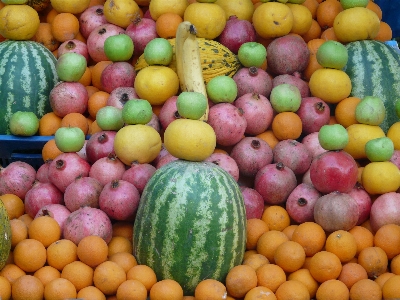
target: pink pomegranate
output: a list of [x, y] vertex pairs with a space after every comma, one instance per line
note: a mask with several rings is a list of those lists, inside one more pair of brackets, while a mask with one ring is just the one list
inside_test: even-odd
[[58, 59], [61, 55], [65, 53], [72, 52], [80, 54], [86, 58], [87, 62], [89, 62], [89, 56], [88, 49], [86, 43], [76, 39], [71, 39], [73, 40], [68, 40], [62, 43], [58, 48], [57, 53], [57, 55]]
[[235, 106], [243, 111], [243, 115], [247, 122], [245, 133], [251, 135], [257, 135], [267, 130], [267, 128], [271, 125], [274, 115], [274, 111], [271, 104], [268, 99], [264, 96], [260, 94], [252, 93], [246, 93], [236, 99], [233, 103]]
[[374, 233], [381, 227], [386, 224], [390, 224], [391, 223], [395, 224], [400, 225], [400, 194], [395, 192], [390, 192], [378, 196], [373, 202], [371, 207], [370, 216], [370, 224]]
[[107, 103], [108, 106], [113, 106], [122, 109], [126, 102], [131, 99], [138, 99], [139, 97], [136, 92], [133, 86], [128, 86], [130, 87], [117, 87], [113, 89], [110, 93]]
[[286, 209], [289, 215], [295, 222], [299, 224], [305, 222], [314, 222], [314, 207], [317, 200], [319, 198], [322, 196], [320, 192], [314, 188], [311, 184], [305, 183], [301, 183], [295, 187], [288, 197], [286, 203]]
[[130, 36], [135, 46], [134, 49], [134, 55], [141, 55], [144, 51], [145, 46], [146, 48], [147, 43], [153, 39], [158, 37], [156, 30], [156, 23], [153, 19], [149, 18], [141, 18], [139, 17], [125, 29], [125, 33]]
[[246, 218], [249, 219], [256, 218], [261, 219], [264, 209], [264, 200], [262, 196], [254, 189], [249, 187], [241, 186], [240, 187], [243, 196], [246, 210]]
[[66, 189], [64, 193], [64, 203], [70, 212], [72, 212], [82, 207], [86, 206], [98, 208], [99, 206], [99, 196], [104, 186], [95, 178], [91, 177], [79, 177], [69, 185]]
[[92, 31], [97, 27], [105, 24], [108, 23], [105, 17], [103, 10], [103, 5], [95, 5], [90, 7], [89, 7], [83, 12], [79, 15], [79, 28], [82, 35], [85, 39], [87, 39]]
[[296, 112], [299, 116], [302, 122], [303, 127], [303, 133], [307, 134], [319, 131], [322, 126], [329, 124], [330, 120], [330, 109], [327, 103], [317, 97], [306, 97], [302, 99], [301, 104], [299, 108]]
[[105, 92], [111, 93], [115, 88], [122, 87], [133, 87], [134, 81], [136, 77], [136, 72], [132, 64], [128, 62], [114, 62], [105, 67], [101, 74], [101, 84]]
[[235, 180], [236, 181], [238, 181], [239, 177], [239, 168], [236, 162], [232, 157], [225, 153], [221, 153], [217, 152], [212, 154], [207, 158], [203, 161], [211, 162], [220, 167], [230, 174]]
[[159, 133], [161, 132], [161, 126], [158, 116], [154, 113], [152, 113], [152, 115], [151, 120], [145, 125], [147, 125], [153, 128]]
[[271, 77], [267, 72], [262, 69], [256, 67], [252, 67], [248, 68], [242, 67], [244, 68], [240, 68], [232, 78], [233, 78], [237, 85], [238, 90], [237, 97], [239, 97], [247, 93], [254, 93], [262, 95], [269, 98], [272, 88], [272, 81]]
[[156, 166], [159, 160], [163, 158], [166, 154], [169, 154], [168, 150], [165, 147], [163, 143], [161, 146], [161, 149], [158, 155], [157, 156], [151, 163], [153, 166]]
[[319, 142], [318, 133], [319, 132], [314, 132], [304, 136], [301, 141], [303, 145], [305, 145], [309, 150], [312, 153], [313, 159], [320, 154], [321, 154], [328, 151], [322, 147]]
[[117, 131], [101, 131], [95, 133], [91, 135], [87, 142], [86, 147], [86, 153], [88, 161], [92, 164], [99, 159], [107, 156], [114, 151], [114, 139]]
[[272, 87], [274, 87], [280, 84], [288, 83], [289, 84], [296, 86], [299, 90], [302, 98], [309, 97], [310, 97], [310, 90], [307, 82], [302, 79], [301, 77], [301, 73], [299, 72], [295, 72], [292, 74], [284, 74], [276, 76], [272, 79]]
[[65, 221], [71, 213], [65, 205], [61, 204], [47, 204], [39, 209], [35, 217], [36, 218], [40, 216], [47, 215], [55, 219], [58, 223], [61, 229], [62, 233], [64, 229], [64, 225]]
[[57, 116], [62, 117], [70, 113], [79, 113], [84, 114], [87, 109], [89, 96], [87, 90], [84, 85], [79, 82], [67, 82], [63, 81], [56, 85], [51, 91], [49, 97], [50, 104], [53, 111]]
[[366, 221], [370, 217], [370, 213], [372, 204], [372, 200], [370, 196], [360, 184], [356, 184], [353, 188], [348, 194], [356, 200], [359, 210], [359, 217], [356, 225], [360, 225]]
[[77, 152], [76, 153], [83, 159], [87, 161], [88, 161], [86, 150], [87, 140], [85, 140], [84, 143], [83, 147]]
[[154, 166], [148, 163], [138, 164], [139, 163], [135, 164], [132, 164], [131, 167], [126, 170], [123, 174], [121, 179], [125, 181], [127, 181], [131, 183], [136, 187], [140, 194], [142, 193], [148, 181], [152, 176], [155, 173], [156, 169]]
[[178, 96], [172, 96], [165, 101], [160, 110], [159, 115], [159, 120], [162, 128], [165, 130], [170, 123], [174, 120], [180, 118], [180, 116], [177, 110], [177, 108], [176, 104]]
[[99, 196], [99, 203], [100, 209], [106, 213], [110, 218], [114, 220], [127, 221], [133, 221], [139, 204], [140, 198], [140, 194], [136, 187], [131, 183], [127, 181], [121, 180], [113, 180], [105, 185]]
[[36, 173], [36, 180], [40, 182], [50, 182], [48, 177], [48, 173], [49, 167], [51, 161], [46, 161], [48, 162], [43, 163], [38, 169]]
[[57, 158], [52, 161], [49, 167], [49, 176], [50, 182], [54, 184], [60, 191], [64, 193], [69, 184], [71, 184], [76, 178], [81, 177], [85, 177], [89, 175], [90, 165], [87, 161], [83, 159], [76, 153], [72, 152], [73, 153], [63, 153], [57, 156]]
[[4, 168], [0, 166], [0, 195], [7, 194], [14, 194], [23, 200], [27, 192], [31, 189], [32, 185], [35, 181], [36, 177], [36, 170], [32, 166], [25, 162], [21, 161], [15, 161], [4, 167]]
[[63, 234], [64, 238], [68, 239], [72, 241], [77, 245], [78, 245], [81, 239], [87, 236], [92, 235], [96, 235], [102, 237], [108, 244], [112, 237], [112, 224], [110, 219], [105, 212], [98, 208], [87, 207], [83, 207], [71, 213], [70, 214], [64, 223], [64, 227]]
[[24, 201], [25, 207], [25, 211], [30, 217], [34, 218], [39, 210], [44, 206], [50, 204], [64, 204], [63, 199], [63, 194], [53, 183], [49, 183], [35, 182], [30, 190], [26, 194]]
[[172, 161], [178, 160], [178, 158], [169, 153], [167, 153], [164, 155], [159, 159], [158, 158], [157, 162], [155, 166], [157, 170], [158, 169]]
[[125, 164], [119, 159], [117, 157], [113, 151], [107, 157], [103, 157], [95, 161], [92, 165], [89, 172], [89, 176], [94, 178], [98, 180], [103, 186], [112, 181], [112, 180], [121, 179], [125, 171]]

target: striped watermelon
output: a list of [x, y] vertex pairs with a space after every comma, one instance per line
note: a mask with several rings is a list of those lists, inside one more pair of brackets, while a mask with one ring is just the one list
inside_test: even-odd
[[142, 194], [134, 226], [133, 243], [135, 256], [139, 264], [144, 264], [149, 266], [156, 272], [158, 280], [169, 278], [175, 280], [180, 283], [186, 295], [192, 295], [196, 286], [201, 280], [209, 278], [224, 281], [229, 270], [242, 262], [245, 249], [246, 235], [246, 219], [244, 202], [242, 194], [238, 185], [231, 175], [213, 163], [178, 160], [169, 163], [157, 170], [147, 184]]
[[11, 247], [11, 227], [7, 211], [3, 203], [0, 198], [0, 270], [3, 268], [9, 256], [10, 251]]
[[352, 84], [352, 88], [351, 95], [362, 99], [366, 96], [376, 96], [382, 99], [386, 108], [386, 117], [380, 126], [386, 134], [388, 129], [393, 123], [400, 121], [395, 110], [395, 102], [400, 99], [400, 55], [391, 47], [380, 41], [367, 40], [351, 42], [346, 45], [349, 57], [348, 62], [344, 70], [350, 77]]
[[12, 114], [17, 111], [30, 111], [35, 113], [39, 118], [46, 113], [51, 111], [49, 100], [49, 94], [58, 81], [58, 78], [55, 66], [56, 62], [56, 58], [49, 50], [39, 43], [32, 41], [15, 41], [9, 40], [0, 43], [0, 55], [1, 59], [0, 64], [0, 134], [9, 134], [8, 123]]

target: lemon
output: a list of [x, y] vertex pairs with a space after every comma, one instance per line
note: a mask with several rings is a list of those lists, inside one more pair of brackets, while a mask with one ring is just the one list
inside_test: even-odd
[[136, 125], [128, 125], [120, 129], [116, 134], [114, 140], [114, 150], [118, 158], [125, 164], [129, 166], [133, 163], [149, 163], [153, 161], [160, 152], [162, 143], [160, 135], [153, 127], [146, 125], [138, 124]]
[[372, 162], [366, 165], [363, 169], [361, 176], [362, 185], [367, 192], [372, 195], [388, 193], [397, 191], [400, 186], [400, 171], [396, 165], [389, 161], [385, 161], [381, 162]]
[[150, 14], [153, 20], [157, 20], [159, 16], [165, 13], [174, 13], [180, 15], [182, 18], [188, 5], [188, 1], [186, 0], [167, 0], [169, 1], [161, 0], [151, 0], [149, 4], [149, 8]]
[[311, 27], [313, 20], [313, 18], [311, 12], [306, 6], [299, 4], [287, 3], [286, 5], [291, 9], [293, 16], [293, 27], [292, 25], [291, 33], [302, 35], [308, 32]]
[[23, 4], [24, 5], [19, 5], [7, 5], [0, 9], [0, 35], [7, 39], [14, 40], [28, 40], [32, 38], [36, 33], [39, 27], [40, 23], [38, 12], [30, 6]]
[[183, 119], [176, 119], [169, 124], [164, 133], [164, 146], [170, 154], [180, 159], [192, 161], [202, 161], [210, 156], [216, 148], [216, 136], [212, 127], [207, 123], [199, 120]]
[[391, 139], [394, 145], [394, 149], [396, 150], [400, 150], [400, 122], [396, 122], [390, 126], [387, 133], [387, 137]]
[[78, 14], [83, 12], [84, 11], [88, 8], [91, 1], [89, 0], [50, 0], [53, 9], [58, 13], [67, 13]]
[[103, 12], [105, 17], [107, 21], [113, 24], [121, 27], [126, 28], [138, 18], [140, 9], [136, 2], [131, 0], [107, 0], [104, 4]]

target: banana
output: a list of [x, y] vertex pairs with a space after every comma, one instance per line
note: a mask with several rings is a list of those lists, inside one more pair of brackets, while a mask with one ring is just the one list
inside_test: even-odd
[[180, 23], [177, 29], [176, 35], [175, 46], [176, 68], [180, 83], [180, 87], [182, 91], [185, 89], [185, 84], [183, 72], [184, 72], [183, 63], [183, 55], [184, 43], [187, 38], [190, 34], [190, 32], [192, 24], [187, 21], [185, 21]]

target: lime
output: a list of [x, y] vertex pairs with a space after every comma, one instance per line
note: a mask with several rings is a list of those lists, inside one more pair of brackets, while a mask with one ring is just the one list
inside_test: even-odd
[[128, 61], [132, 57], [134, 50], [134, 45], [132, 39], [126, 34], [118, 34], [107, 37], [104, 43], [104, 52], [108, 59], [113, 62], [120, 61]]
[[288, 111], [295, 112], [299, 109], [301, 102], [301, 98], [302, 100], [301, 94], [299, 90], [296, 86], [287, 83], [283, 83], [276, 86], [272, 89], [270, 96], [270, 101], [272, 106], [278, 113]]
[[13, 113], [11, 117], [9, 122], [9, 126], [11, 134], [21, 136], [31, 136], [35, 135], [39, 128], [39, 120], [37, 116], [32, 112], [22, 111], [18, 111], [14, 113]]
[[373, 96], [366, 96], [357, 104], [355, 112], [355, 117], [358, 122], [363, 124], [374, 125], [380, 125], [383, 121], [385, 117], [386, 113], [385, 106], [381, 98]]

